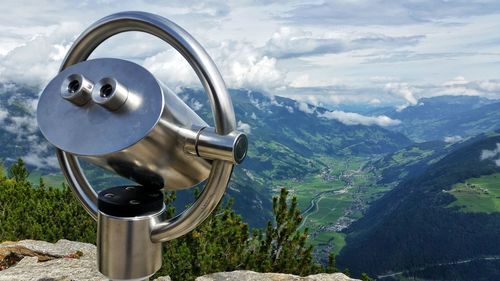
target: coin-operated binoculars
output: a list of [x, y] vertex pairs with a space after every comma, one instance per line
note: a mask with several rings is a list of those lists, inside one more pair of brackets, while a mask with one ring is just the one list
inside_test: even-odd
[[[248, 142], [245, 135], [235, 131], [235, 117], [231, 100], [216, 66], [201, 45], [183, 29], [167, 19], [152, 14], [140, 12], [124, 12], [105, 17], [94, 24], [76, 40], [63, 61], [59, 74], [47, 85], [40, 98], [37, 111], [38, 123], [43, 134], [57, 149], [57, 154], [61, 168], [71, 188], [88, 213], [98, 221], [98, 268], [101, 273], [113, 280], [147, 279], [161, 267], [161, 242], [177, 238], [189, 232], [206, 219], [220, 201], [231, 176], [233, 165], [242, 162], [246, 155]], [[201, 81], [210, 101], [216, 128], [211, 128], [177, 96], [159, 83], [152, 74], [142, 67], [129, 61], [110, 58], [86, 60], [96, 47], [109, 37], [126, 31], [140, 31], [154, 35], [171, 45], [188, 61]], [[205, 180], [206, 184], [201, 194], [191, 207], [172, 219], [166, 220], [162, 190], [176, 190], [188, 188]], [[87, 180], [78, 162], [77, 157], [138, 183], [140, 185], [111, 187], [96, 193]]]

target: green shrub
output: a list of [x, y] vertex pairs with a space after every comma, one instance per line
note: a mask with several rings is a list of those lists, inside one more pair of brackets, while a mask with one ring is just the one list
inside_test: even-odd
[[[231, 208], [232, 204], [231, 200], [218, 207], [210, 217], [193, 231], [183, 237], [164, 243], [163, 265], [157, 275], [170, 275], [173, 280], [194, 280], [195, 277], [209, 273], [242, 269], [264, 272], [279, 272], [306, 275], [321, 272], [335, 272], [335, 258], [332, 254], [328, 267], [324, 267], [314, 261], [312, 254], [313, 248], [307, 241], [308, 230], [299, 231], [298, 227], [303, 219], [297, 207], [297, 200], [294, 196], [290, 201], [287, 190], [282, 189], [279, 196], [273, 198], [274, 221], [269, 222], [266, 229], [255, 229], [250, 232], [248, 225]], [[54, 242], [62, 238], [76, 241], [96, 243], [96, 223], [83, 209], [66, 186], [59, 188], [47, 187], [41, 178], [38, 186], [33, 186], [27, 179], [29, 174], [21, 159], [10, 168], [9, 176], [5, 175], [4, 169], [0, 167], [0, 241], [9, 240], [34, 239]], [[171, 204], [175, 198], [175, 193], [166, 193], [165, 201], [169, 207], [167, 212], [170, 216], [175, 212]]]

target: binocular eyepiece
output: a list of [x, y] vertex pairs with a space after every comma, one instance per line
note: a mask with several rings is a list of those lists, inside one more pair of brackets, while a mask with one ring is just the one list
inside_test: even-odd
[[40, 128], [45, 137], [58, 148], [145, 186], [174, 190], [188, 188], [206, 179], [210, 171], [213, 160], [221, 160], [236, 164], [241, 163], [246, 155], [248, 141], [243, 133], [233, 131], [225, 135], [218, 134], [174, 93], [155, 79], [146, 69], [132, 62], [116, 59], [104, 58], [82, 62], [71, 66], [60, 73], [47, 85], [40, 98], [38, 109], [38, 119]]

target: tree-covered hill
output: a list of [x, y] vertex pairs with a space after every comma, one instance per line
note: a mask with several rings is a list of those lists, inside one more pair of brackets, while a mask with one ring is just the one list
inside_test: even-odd
[[[475, 192], [481, 192], [492, 201], [498, 203], [499, 208], [487, 211], [470, 211], [466, 203], [454, 204], [457, 200], [457, 184], [471, 182], [478, 183], [476, 179], [500, 172], [500, 167], [497, 162], [498, 155], [494, 155], [500, 142], [500, 134], [495, 133], [480, 135], [435, 163], [430, 165], [417, 176], [410, 176], [372, 205], [364, 216], [347, 230], [347, 244], [340, 253], [339, 263], [352, 269], [354, 273], [363, 269], [374, 275], [384, 276], [394, 272], [399, 272], [396, 277], [404, 276], [445, 280], [496, 280], [500, 278], [500, 261], [499, 257], [500, 249], [500, 199], [496, 189], [487, 190], [493, 186], [498, 186], [499, 180], [494, 184], [490, 183], [477, 187]], [[454, 263], [464, 264], [460, 270], [451, 270], [461, 267]], [[469, 266], [470, 261], [474, 263], [474, 267]]]

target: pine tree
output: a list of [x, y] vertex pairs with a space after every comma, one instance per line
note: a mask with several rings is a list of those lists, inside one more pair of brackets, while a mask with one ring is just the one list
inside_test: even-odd
[[250, 245], [249, 258], [247, 266], [262, 272], [283, 272], [301, 275], [305, 275], [321, 271], [322, 267], [315, 263], [312, 256], [313, 246], [307, 243], [308, 233], [307, 228], [302, 231], [298, 230], [303, 219], [299, 209], [297, 207], [297, 198], [293, 197], [289, 205], [288, 200], [288, 191], [281, 188], [280, 195], [273, 198], [273, 213], [275, 218], [275, 222], [268, 222], [265, 233], [258, 231], [254, 232], [254, 237], [257, 242]]
[[329, 273], [339, 272], [338, 271], [338, 269], [336, 267], [336, 258], [334, 254], [335, 253], [330, 253], [328, 259], [328, 263], [326, 268], [326, 272]]
[[350, 276], [350, 270], [347, 268], [346, 268], [343, 270], [343, 274], [347, 275], [345, 276]]
[[362, 281], [374, 281], [374, 279], [370, 278], [367, 273], [362, 273], [360, 277]]
[[11, 177], [17, 182], [22, 182], [28, 179], [29, 173], [27, 169], [25, 167], [24, 163], [22, 159], [18, 159], [16, 163], [11, 166], [10, 173]]
[[1, 162], [0, 165], [0, 180], [1, 182], [4, 178], [5, 180], [5, 168]]

